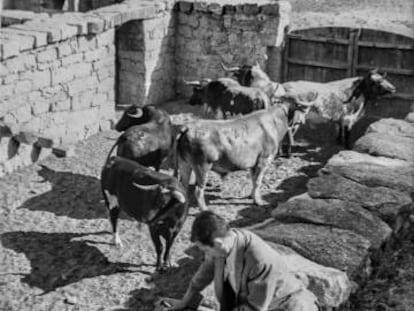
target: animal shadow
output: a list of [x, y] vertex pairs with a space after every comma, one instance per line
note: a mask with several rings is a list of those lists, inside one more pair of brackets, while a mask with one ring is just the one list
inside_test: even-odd
[[103, 197], [101, 191], [100, 180], [94, 177], [63, 171], [55, 171], [43, 165], [38, 174], [45, 180], [42, 182], [49, 182], [51, 185], [51, 190], [29, 199], [22, 204], [19, 208], [25, 208], [29, 210], [44, 211], [51, 212], [58, 216], [65, 216], [76, 219], [86, 219], [107, 218], [107, 212], [103, 202]]
[[148, 280], [151, 285], [151, 289], [145, 288], [141, 288], [131, 291], [129, 300], [124, 304], [125, 308], [116, 309], [116, 311], [139, 310], [153, 310], [156, 302], [162, 297], [169, 297], [179, 299], [183, 296], [192, 277], [197, 270], [203, 256], [201, 251], [194, 247], [190, 247], [185, 252], [189, 257], [181, 259], [177, 262], [178, 266], [169, 268], [166, 272], [153, 274]]
[[1, 235], [1, 240], [4, 247], [11, 249], [19, 253], [23, 253], [30, 262], [31, 272], [25, 275], [22, 281], [30, 286], [36, 287], [42, 289], [46, 293], [66, 285], [77, 282], [86, 278], [90, 278], [102, 275], [109, 275], [121, 272], [132, 272], [127, 268], [137, 267], [137, 265], [126, 263], [112, 263], [96, 248], [89, 245], [84, 241], [72, 240], [76, 238], [84, 236], [86, 234], [74, 233], [54, 233], [26, 232], [19, 231], [5, 233]]

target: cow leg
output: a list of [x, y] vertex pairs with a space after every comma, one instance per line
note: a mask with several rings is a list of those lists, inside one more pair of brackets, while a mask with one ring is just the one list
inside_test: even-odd
[[117, 222], [120, 210], [118, 206], [110, 209], [109, 214], [110, 222], [112, 227], [113, 233], [113, 243], [118, 247], [123, 247], [122, 242], [119, 236], [119, 234], [117, 230]]
[[156, 260], [156, 267], [157, 271], [158, 271], [162, 270], [161, 263], [161, 258], [163, 246], [162, 245], [160, 237], [160, 234], [156, 227], [152, 226], [149, 226], [150, 234], [155, 247], [157, 259]]
[[260, 206], [264, 205], [264, 202], [261, 196], [260, 189], [264, 174], [269, 164], [272, 160], [272, 157], [267, 157], [266, 159], [260, 160], [259, 161], [259, 162], [256, 166], [251, 169], [252, 185], [252, 195], [253, 200], [256, 205]]
[[196, 185], [195, 194], [198, 205], [201, 209], [202, 210], [207, 210], [207, 207], [205, 202], [204, 193], [207, 181], [207, 174], [210, 169], [211, 169], [212, 165], [213, 164], [204, 164], [202, 165], [196, 165], [194, 170], [196, 178]]
[[109, 212], [109, 220], [111, 224], [113, 232], [113, 242], [116, 246], [121, 247], [122, 247], [122, 243], [118, 234], [117, 227], [117, 222], [120, 211], [117, 195], [113, 195], [107, 190], [103, 190]]
[[340, 145], [343, 143], [343, 127], [341, 123], [337, 123], [336, 125], [337, 131], [338, 134], [337, 135], [336, 142], [339, 146]]
[[350, 140], [350, 135], [351, 131], [349, 127], [344, 127], [343, 130], [344, 145], [345, 149], [351, 149]]
[[163, 265], [164, 269], [171, 266], [170, 259], [170, 250], [173, 243], [177, 235], [179, 230], [174, 228], [169, 230], [165, 237], [164, 235], [165, 241], [165, 250], [163, 258]]
[[187, 191], [188, 193], [188, 187], [189, 187], [192, 170], [192, 168], [190, 164], [182, 160], [180, 160], [178, 164], [178, 168], [180, 179], [181, 182]]

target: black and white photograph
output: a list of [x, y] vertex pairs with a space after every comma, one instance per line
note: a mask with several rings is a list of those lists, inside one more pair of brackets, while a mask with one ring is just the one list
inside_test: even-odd
[[0, 311], [414, 311], [414, 0], [0, 0]]

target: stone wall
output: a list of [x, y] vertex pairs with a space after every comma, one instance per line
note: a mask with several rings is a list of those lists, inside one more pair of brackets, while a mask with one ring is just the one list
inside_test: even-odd
[[220, 4], [209, 1], [193, 2], [187, 1], [180, 1], [177, 10], [177, 33], [176, 46], [177, 78], [177, 94], [188, 96], [192, 89], [186, 86], [182, 79], [191, 80], [205, 78], [217, 78], [225, 75], [220, 65], [221, 61], [224, 65], [245, 64], [254, 64], [257, 60], [265, 69], [267, 63], [273, 70], [267, 70], [272, 79], [278, 80], [280, 67], [276, 66], [280, 61], [285, 28], [289, 23], [290, 7], [289, 3], [282, 1], [278, 2], [270, 1], [245, 1], [238, 4]]
[[[109, 6], [85, 13], [58, 13], [50, 14], [25, 11], [3, 10], [3, 24], [8, 26], [1, 30], [0, 49], [0, 175], [33, 162], [53, 151], [67, 153], [72, 143], [84, 139], [102, 129], [109, 129], [115, 118], [116, 60], [115, 27], [138, 19], [144, 26], [143, 42], [149, 41], [144, 53], [140, 55], [145, 66], [144, 79], [137, 82], [149, 88], [151, 79], [158, 79], [156, 74], [159, 62], [150, 61], [153, 54], [158, 55], [155, 50], [164, 46], [153, 44], [153, 29], [160, 13], [160, 20], [164, 21], [162, 12], [171, 11], [168, 6], [151, 5], [125, 1], [122, 5]], [[153, 94], [151, 98], [158, 100], [159, 94]]]
[[[85, 138], [101, 129], [109, 128], [114, 117], [115, 106], [158, 104], [181, 96], [188, 96], [191, 91], [184, 83], [183, 79], [215, 78], [224, 75], [219, 63], [234, 64], [260, 62], [269, 64], [274, 71], [269, 71], [272, 78], [277, 80], [285, 28], [289, 21], [290, 6], [287, 2], [266, 0], [214, 1], [179, 1], [171, 0], [141, 1], [125, 0], [120, 3], [105, 6], [86, 12], [39, 12], [15, 10], [4, 10], [2, 14], [2, 25], [6, 27], [1, 31], [0, 62], [0, 174], [30, 163], [49, 153], [51, 148], [62, 149], [69, 144]], [[71, 9], [81, 10], [119, 1], [110, 0], [106, 2], [70, 0]]]

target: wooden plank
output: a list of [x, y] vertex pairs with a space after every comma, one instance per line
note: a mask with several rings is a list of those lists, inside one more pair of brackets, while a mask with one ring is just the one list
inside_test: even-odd
[[[403, 75], [410, 75], [408, 76], [414, 75], [414, 70], [397, 68], [383, 68], [382, 66], [381, 71], [383, 71], [389, 73]], [[373, 69], [373, 66], [359, 65], [355, 68], [357, 69], [364, 70], [368, 70], [366, 71]]]
[[352, 58], [349, 70], [350, 74], [349, 77], [357, 76], [356, 75], [359, 57], [358, 56], [359, 50], [358, 45], [358, 41], [361, 35], [361, 28], [357, 28], [359, 29], [353, 29], [355, 30], [351, 33], [351, 37], [352, 45], [351, 43], [352, 49]]
[[294, 58], [288, 58], [287, 61], [288, 63], [292, 64], [308, 66], [315, 67], [327, 68], [334, 69], [346, 69], [348, 68], [348, 64], [347, 63], [339, 64], [340, 63], [334, 64], [330, 64], [322, 62], [315, 61], [311, 61], [307, 60], [306, 61]]
[[371, 47], [383, 49], [397, 49], [402, 50], [400, 49], [407, 50], [414, 50], [414, 45], [406, 44], [386, 43], [379, 42], [375, 42], [359, 41], [358, 44], [359, 46], [364, 47]]
[[319, 42], [326, 43], [336, 44], [347, 45], [349, 44], [349, 40], [344, 39], [330, 38], [318, 37], [310, 36], [306, 36], [295, 34], [289, 34], [289, 39], [303, 41]]
[[281, 63], [283, 63], [282, 81], [288, 81], [289, 66], [288, 62], [290, 45], [290, 38], [288, 35], [286, 38], [286, 43], [284, 47], [283, 56], [284, 61]]

